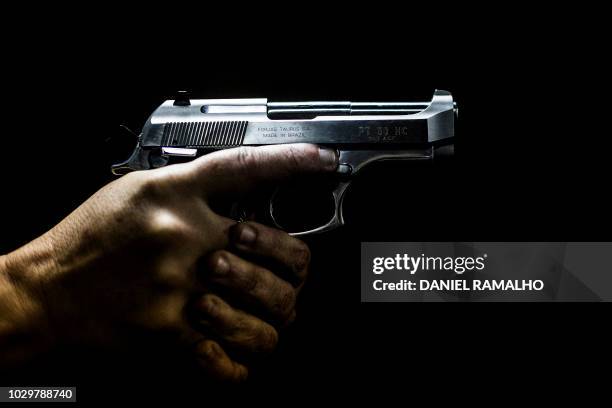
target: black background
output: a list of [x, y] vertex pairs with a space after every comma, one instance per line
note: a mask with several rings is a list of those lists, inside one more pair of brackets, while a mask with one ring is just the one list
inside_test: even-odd
[[[313, 257], [311, 279], [300, 300], [297, 323], [283, 336], [279, 352], [255, 369], [250, 383], [238, 395], [278, 396], [278, 389], [294, 392], [295, 398], [316, 397], [324, 390], [336, 396], [419, 396], [437, 388], [436, 399], [460, 383], [471, 389], [521, 393], [531, 388], [547, 391], [543, 379], [562, 384], [605, 364], [600, 351], [611, 343], [604, 325], [609, 309], [597, 305], [505, 304], [359, 304], [359, 242], [380, 240], [551, 241], [610, 240], [608, 92], [609, 84], [599, 42], [605, 39], [593, 17], [574, 10], [542, 10], [449, 8], [440, 4], [430, 10], [410, 6], [379, 9], [286, 5], [264, 10], [238, 6], [228, 11], [211, 7], [150, 16], [101, 11], [97, 21], [75, 16], [68, 23], [34, 21], [32, 27], [12, 30], [4, 51], [5, 102], [2, 137], [2, 252], [10, 251], [47, 230], [110, 179], [109, 166], [119, 154], [120, 123], [138, 130], [152, 110], [179, 89], [191, 89], [196, 96], [209, 98], [258, 97], [293, 100], [428, 100], [435, 88], [451, 91], [459, 106], [455, 168], [412, 172], [396, 166], [372, 170], [357, 182], [347, 201], [349, 225], [342, 230], [310, 241]], [[194, 398], [205, 402], [213, 389], [188, 368], [163, 357], [163, 351], [146, 349], [145, 355], [116, 355], [90, 350], [58, 354], [18, 372], [7, 383], [78, 384], [80, 401], [100, 398], [101, 383], [122, 396], [136, 398]]]

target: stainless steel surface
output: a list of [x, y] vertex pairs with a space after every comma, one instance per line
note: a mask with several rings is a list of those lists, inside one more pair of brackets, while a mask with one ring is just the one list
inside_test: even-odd
[[[193, 158], [210, 151], [244, 145], [251, 146], [308, 142], [335, 148], [339, 153], [338, 183], [333, 193], [335, 211], [328, 223], [312, 230], [293, 234], [300, 235], [324, 232], [344, 224], [342, 204], [350, 179], [371, 162], [385, 160], [431, 160], [438, 151], [446, 156], [454, 154], [454, 121], [459, 111], [449, 92], [436, 90], [430, 102], [323, 102], [269, 102], [265, 99], [192, 99], [168, 100], [153, 112], [142, 129], [137, 147], [129, 159], [113, 167], [113, 172], [119, 175], [131, 171], [160, 167], [171, 163], [170, 158], [174, 156]], [[269, 203], [269, 217], [279, 226], [274, 215], [274, 196]]]
[[[343, 202], [345, 195], [345, 193], [350, 184], [350, 181], [344, 181], [339, 183], [332, 193], [335, 208], [331, 219], [323, 225], [313, 229], [299, 232], [290, 232], [289, 234], [296, 237], [327, 232], [337, 228], [345, 224], [343, 213]], [[283, 226], [278, 223], [274, 214], [275, 193], [270, 199], [269, 204], [269, 215], [273, 222], [277, 228], [283, 229]]]
[[196, 157], [198, 151], [197, 149], [189, 148], [178, 148], [166, 147], [162, 147], [162, 154], [170, 156]]

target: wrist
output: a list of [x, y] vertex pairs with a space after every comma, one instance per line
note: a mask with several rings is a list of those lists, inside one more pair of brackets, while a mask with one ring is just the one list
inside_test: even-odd
[[48, 318], [48, 312], [41, 283], [43, 271], [33, 263], [28, 263], [24, 252], [29, 253], [33, 248], [27, 248], [30, 244], [9, 254], [0, 256], [0, 342], [2, 346], [0, 348], [1, 360], [17, 363], [47, 350], [54, 342], [55, 337]]

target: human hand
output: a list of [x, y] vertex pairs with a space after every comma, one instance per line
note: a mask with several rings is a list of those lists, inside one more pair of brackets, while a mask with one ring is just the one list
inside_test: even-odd
[[1, 283], [0, 308], [9, 312], [0, 326], [0, 341], [18, 332], [39, 337], [38, 347], [59, 342], [78, 342], [90, 344], [117, 345], [135, 344], [148, 336], [162, 337], [171, 343], [191, 348], [204, 369], [216, 378], [238, 380], [246, 378], [247, 368], [229, 357], [227, 351], [236, 349], [253, 353], [274, 349], [277, 339], [276, 325], [282, 325], [293, 318], [296, 291], [305, 277], [309, 258], [308, 249], [303, 243], [281, 231], [251, 222], [238, 224], [215, 213], [210, 205], [217, 200], [235, 199], [263, 184], [280, 182], [294, 175], [333, 171], [337, 164], [335, 152], [303, 144], [231, 149], [213, 153], [191, 162], [127, 175], [105, 186], [49, 232], [23, 247], [0, 258]]

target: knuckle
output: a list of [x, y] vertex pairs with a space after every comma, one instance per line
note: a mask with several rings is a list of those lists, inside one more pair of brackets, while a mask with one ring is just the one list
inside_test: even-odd
[[295, 306], [297, 298], [295, 290], [288, 284], [282, 285], [282, 289], [280, 289], [278, 299], [274, 306], [278, 314], [284, 318], [289, 318], [290, 315]]
[[302, 144], [300, 145], [292, 145], [289, 150], [289, 156], [293, 164], [297, 166], [301, 165], [305, 161], [309, 162], [319, 160], [319, 149], [317, 146], [310, 144]]
[[310, 250], [306, 244], [301, 241], [298, 241], [299, 243], [295, 250], [294, 259], [295, 259], [294, 264], [295, 271], [297, 274], [301, 274], [305, 272], [309, 265], [311, 260], [311, 254]]
[[287, 152], [287, 157], [290, 168], [299, 168], [303, 157], [305, 152], [299, 149], [294, 146], [290, 146]]
[[253, 147], [243, 147], [245, 146], [237, 148], [236, 159], [238, 166], [246, 168], [250, 167], [257, 162], [257, 155]]
[[196, 172], [210, 173], [214, 174], [218, 173], [224, 169], [225, 162], [222, 160], [216, 160], [212, 159], [211, 155], [205, 155], [189, 163], [190, 165], [194, 167]]
[[232, 319], [231, 324], [226, 327], [225, 331], [227, 335], [239, 337], [245, 333], [248, 333], [250, 328], [249, 322], [243, 315], [237, 314], [239, 315], [234, 315]]
[[202, 341], [197, 344], [196, 349], [198, 354], [202, 357], [209, 361], [214, 361], [222, 359], [222, 353], [218, 344], [212, 341], [208, 340], [206, 341]]
[[258, 343], [260, 347], [261, 351], [270, 352], [274, 350], [278, 344], [279, 338], [278, 332], [270, 325], [264, 324], [258, 334]]
[[209, 265], [213, 279], [222, 281], [245, 293], [253, 295], [263, 291], [267, 289], [265, 279], [266, 270], [262, 268], [238, 260], [226, 250], [218, 250], [210, 256]]
[[180, 242], [192, 238], [192, 231], [182, 218], [173, 211], [165, 208], [155, 208], [148, 212], [145, 218], [145, 228], [147, 235], [163, 241], [174, 242]]
[[262, 284], [262, 276], [263, 274], [261, 269], [257, 268], [249, 268], [251, 269], [247, 272], [240, 274], [239, 280], [242, 288], [249, 293], [254, 293], [259, 291]]
[[229, 261], [230, 257], [229, 252], [225, 250], [216, 250], [208, 256], [208, 266], [210, 271], [215, 275], [221, 275], [224, 271], [221, 265], [229, 265]]
[[204, 294], [200, 299], [199, 305], [201, 310], [209, 316], [211, 317], [215, 317], [219, 315], [222, 307], [222, 301], [217, 295], [211, 294]]

